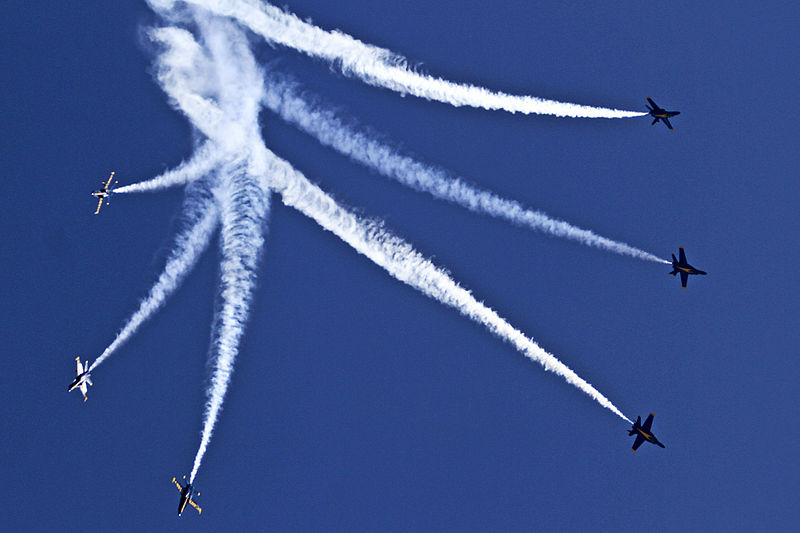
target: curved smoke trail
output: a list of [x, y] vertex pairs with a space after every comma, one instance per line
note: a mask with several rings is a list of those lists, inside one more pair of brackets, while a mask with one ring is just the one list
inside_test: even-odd
[[670, 264], [661, 258], [627, 244], [600, 236], [591, 231], [574, 226], [562, 220], [555, 219], [542, 212], [525, 208], [519, 202], [503, 198], [489, 191], [479, 189], [452, 175], [443, 168], [423, 163], [401, 153], [396, 149], [337, 117], [335, 113], [321, 104], [318, 98], [311, 97], [297, 89], [295, 83], [281, 75], [273, 74], [266, 79], [264, 104], [283, 119], [315, 138], [323, 145], [331, 147], [355, 161], [370, 168], [415, 190], [428, 193], [437, 198], [455, 203], [472, 211], [504, 219], [512, 223], [555, 236], [565, 238], [615, 253], [649, 261]]
[[213, 144], [207, 141], [195, 151], [191, 157], [176, 167], [148, 180], [116, 188], [113, 194], [126, 193], [152, 192], [175, 186], [185, 185], [209, 173], [220, 161], [221, 155]]
[[[624, 118], [644, 116], [648, 113], [596, 107], [562, 102], [530, 96], [511, 95], [468, 84], [461, 84], [413, 71], [408, 67], [406, 59], [386, 49], [367, 44], [339, 31], [326, 31], [272, 5], [252, 0], [184, 0], [189, 4], [196, 5], [217, 15], [232, 18], [270, 42], [291, 48], [311, 57], [322, 59], [347, 75], [352, 75], [366, 83], [398, 92], [445, 103], [458, 107], [465, 106], [527, 114], [542, 114], [578, 118]], [[155, 4], [172, 6], [174, 0], [149, 0]]]

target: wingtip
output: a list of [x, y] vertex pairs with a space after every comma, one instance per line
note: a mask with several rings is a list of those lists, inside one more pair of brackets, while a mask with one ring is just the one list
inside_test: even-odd
[[652, 416], [655, 416], [655, 414], [651, 412], [652, 413], [648, 413]]

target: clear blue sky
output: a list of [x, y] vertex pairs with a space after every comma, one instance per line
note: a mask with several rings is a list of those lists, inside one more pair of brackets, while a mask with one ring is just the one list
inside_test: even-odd
[[[401, 53], [430, 73], [504, 90], [593, 105], [644, 110], [645, 95], [680, 113], [672, 133], [646, 119], [577, 120], [458, 109], [368, 87], [288, 50], [259, 46], [259, 55], [362, 122], [371, 125], [422, 159], [445, 166], [479, 185], [604, 235], [667, 257], [683, 244], [692, 263], [710, 273], [682, 290], [665, 265], [637, 261], [523, 230], [414, 193], [354, 165], [266, 112], [261, 115], [267, 144], [344, 203], [379, 218], [610, 398], [628, 417], [656, 412], [655, 430], [666, 449], [646, 445], [633, 455], [626, 423], [471, 322], [398, 282], [311, 221], [276, 201], [251, 319], [217, 431], [197, 479], [203, 516], [187, 513], [180, 520], [196, 531], [616, 531], [645, 525], [659, 531], [775, 531], [796, 525], [798, 416], [797, 167], [798, 33], [800, 7], [795, 1], [733, 6], [728, 2], [610, 3], [516, 2], [333, 2], [289, 1], [294, 13]], [[165, 531], [175, 526], [178, 495], [169, 479], [189, 472], [199, 439], [218, 260], [214, 246], [168, 305], [124, 348], [96, 372], [88, 403], [67, 392], [77, 354], [93, 360], [106, 347], [156, 276], [171, 245], [182, 191], [118, 197], [97, 217], [89, 193], [114, 169], [123, 185], [156, 175], [192, 153], [191, 129], [153, 81], [141, 30], [156, 21], [144, 3], [92, 1], [48, 4], [47, 9], [14, 0], [4, 9], [0, 166], [2, 177], [3, 352], [0, 529], [7, 531]]]

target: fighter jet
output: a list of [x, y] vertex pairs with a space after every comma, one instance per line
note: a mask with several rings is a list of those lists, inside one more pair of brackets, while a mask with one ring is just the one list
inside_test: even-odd
[[[194, 507], [197, 511], [199, 515], [203, 510], [192, 500], [194, 493], [194, 487], [190, 482], [185, 486], [183, 486], [173, 477], [172, 481], [181, 493], [178, 510], [178, 516], [180, 517], [185, 508], [187, 503]], [[184, 474], [183, 479], [185, 480], [186, 476]]]
[[699, 270], [687, 263], [683, 246], [679, 247], [679, 260], [676, 259], [674, 254], [672, 254], [672, 264], [673, 270], [669, 273], [674, 276], [680, 272], [682, 287], [687, 288], [688, 275], [704, 275], [708, 274], [704, 271]]
[[76, 357], [77, 367], [77, 376], [73, 382], [68, 386], [68, 392], [69, 392], [76, 388], [80, 389], [83, 395], [85, 401], [88, 399], [86, 394], [87, 392], [87, 385], [93, 385], [93, 384], [90, 378], [88, 359], [84, 365], [80, 362], [80, 357]]
[[653, 423], [654, 414], [650, 413], [642, 426], [641, 421], [641, 416], [638, 416], [636, 421], [633, 425], [632, 429], [628, 432], [630, 436], [636, 435], [636, 438], [632, 447], [632, 451], [636, 452], [639, 447], [643, 442], [647, 441], [663, 448], [665, 447], [655, 436], [651, 431], [652, 421]]
[[647, 106], [650, 115], [654, 117], [651, 126], [662, 120], [669, 130], [674, 130], [668, 118], [681, 114], [679, 111], [666, 111], [665, 109], [661, 108], [648, 96], [647, 99], [650, 105]]
[[[99, 200], [96, 211], [94, 213], [95, 215], [99, 213], [105, 199], [111, 195], [113, 187], [111, 184], [111, 182], [114, 176], [115, 172], [112, 171], [106, 183], [102, 187], [101, 189], [92, 192], [91, 195], [97, 197]], [[119, 181], [114, 181], [115, 185]], [[108, 201], [106, 200], [106, 205], [108, 205]]]

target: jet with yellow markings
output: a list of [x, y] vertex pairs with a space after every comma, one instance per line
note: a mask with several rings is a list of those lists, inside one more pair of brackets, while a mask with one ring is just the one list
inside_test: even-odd
[[641, 416], [638, 416], [631, 430], [629, 430], [629, 436], [637, 435], [631, 450], [635, 452], [642, 443], [646, 441], [661, 447], [666, 448], [654, 435], [651, 430], [652, 423], [655, 415], [651, 412], [643, 425], [641, 422]]
[[[194, 491], [193, 484], [189, 483], [185, 486], [183, 486], [173, 477], [172, 481], [181, 493], [178, 510], [178, 516], [180, 517], [185, 508], [188, 503], [197, 510], [199, 515], [203, 510], [193, 501]], [[183, 476], [184, 481], [187, 476]]]
[[[102, 186], [99, 190], [91, 192], [91, 195], [99, 199], [97, 207], [94, 213], [95, 215], [99, 213], [105, 199], [107, 206], [108, 204], [108, 198], [112, 193], [113, 188], [112, 183], [114, 176], [115, 172], [112, 171], [108, 179], [104, 184], [101, 182]], [[114, 185], [119, 182], [114, 181]]]
[[687, 262], [684, 250], [682, 246], [679, 249], [679, 259], [676, 259], [674, 254], [672, 254], [672, 264], [673, 270], [669, 273], [674, 276], [680, 273], [682, 287], [687, 289], [688, 275], [707, 275], [707, 272], [695, 268]]
[[77, 369], [77, 375], [73, 382], [68, 386], [68, 393], [76, 388], [79, 388], [83, 395], [85, 402], [87, 399], [87, 384], [91, 386], [93, 384], [90, 377], [88, 359], [83, 365], [80, 360], [80, 357], [76, 357]]
[[669, 118], [680, 114], [680, 111], [668, 111], [659, 107], [648, 95], [647, 99], [648, 103], [647, 108], [650, 116], [655, 117], [650, 125], [655, 125], [658, 121], [663, 121], [670, 131], [674, 129], [669, 120]]

